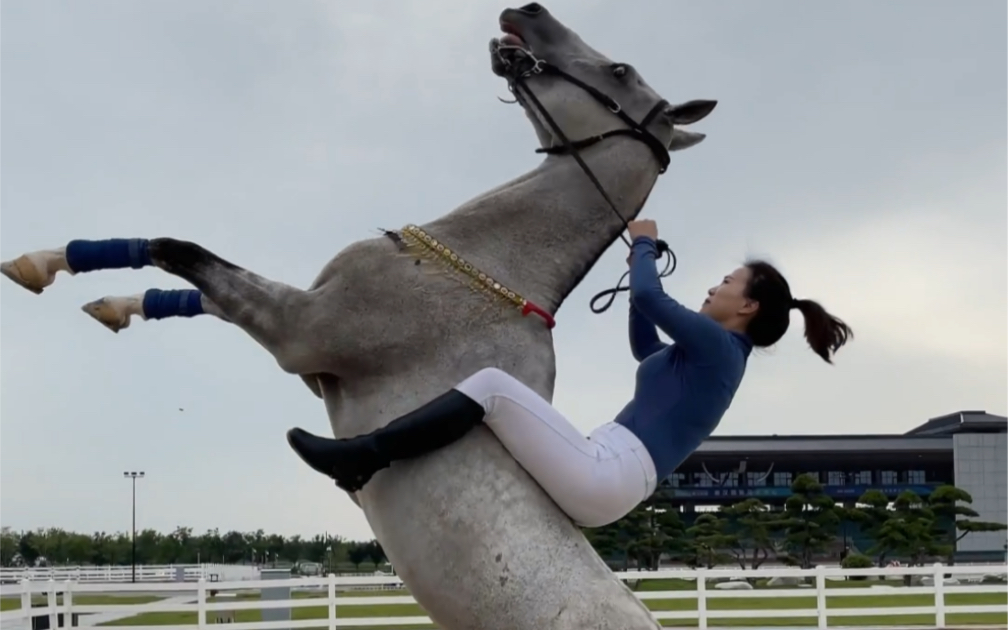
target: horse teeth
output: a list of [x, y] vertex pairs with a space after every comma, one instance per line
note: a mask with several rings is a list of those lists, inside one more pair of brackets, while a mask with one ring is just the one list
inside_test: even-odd
[[501, 37], [499, 41], [501, 45], [511, 47], [526, 49], [528, 44], [519, 36], [513, 33], [508, 32]]

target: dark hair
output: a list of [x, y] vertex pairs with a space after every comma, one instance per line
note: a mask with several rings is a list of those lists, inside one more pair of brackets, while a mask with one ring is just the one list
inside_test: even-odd
[[745, 263], [751, 274], [746, 290], [746, 297], [758, 303], [759, 307], [747, 327], [747, 333], [756, 347], [768, 347], [780, 340], [788, 329], [790, 321], [790, 309], [797, 308], [805, 319], [805, 337], [811, 349], [828, 363], [832, 363], [831, 356], [853, 336], [853, 332], [847, 324], [830, 314], [817, 302], [810, 300], [797, 300], [793, 298], [788, 282], [774, 266], [763, 260], [752, 260]]

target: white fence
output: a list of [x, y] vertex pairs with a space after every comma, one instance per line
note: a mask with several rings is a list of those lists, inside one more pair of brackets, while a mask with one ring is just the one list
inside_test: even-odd
[[[946, 627], [946, 616], [955, 613], [1008, 615], [1008, 599], [998, 599], [998, 604], [947, 605], [946, 596], [963, 593], [1006, 595], [1005, 583], [981, 584], [982, 575], [1008, 575], [1008, 566], [937, 566], [858, 569], [817, 567], [813, 570], [790, 569], [728, 570], [682, 570], [617, 573], [624, 580], [675, 579], [696, 580], [695, 590], [639, 591], [635, 594], [642, 600], [696, 600], [696, 610], [657, 610], [652, 613], [658, 620], [697, 620], [700, 628], [716, 627], [720, 620], [766, 618], [816, 618], [818, 628], [843, 626], [843, 617], [871, 616], [934, 615], [937, 628]], [[343, 617], [338, 613], [349, 607], [416, 603], [409, 595], [355, 597], [337, 593], [356, 586], [402, 584], [396, 576], [378, 576], [341, 578], [331, 575], [324, 577], [213, 583], [201, 578], [196, 584], [172, 583], [126, 584], [24, 581], [19, 585], [1, 587], [0, 595], [19, 595], [22, 609], [0, 613], [0, 625], [28, 627], [26, 611], [30, 610], [33, 593], [47, 593], [47, 607], [34, 609], [33, 614], [48, 614], [50, 629], [58, 628], [58, 614], [63, 613], [64, 626], [70, 623], [72, 613], [87, 614], [115, 613], [119, 626], [139, 630], [204, 630], [221, 611], [309, 608], [328, 608], [324, 618], [260, 622], [229, 623], [229, 630], [267, 630], [383, 626], [405, 627], [431, 624], [426, 616], [375, 617]], [[274, 601], [209, 601], [209, 591], [262, 589], [279, 587], [326, 591], [326, 596]], [[933, 585], [875, 588], [827, 588], [827, 581], [852, 577], [900, 578], [907, 574], [933, 579]], [[928, 594], [932, 599], [928, 606], [827, 607], [827, 598], [883, 595], [889, 605], [910, 594]], [[815, 602], [809, 608], [741, 608], [708, 610], [708, 604], [714, 599], [771, 599], [801, 597]], [[708, 583], [712, 580], [739, 580], [771, 577], [812, 579], [807, 588], [732, 590]], [[126, 595], [131, 592], [158, 592], [171, 599], [138, 605], [76, 605], [72, 597], [113, 593]], [[125, 617], [149, 613], [196, 613], [196, 622], [189, 625], [121, 625]], [[955, 577], [970, 578], [971, 584], [959, 584]], [[62, 604], [57, 601], [57, 591], [63, 594]]]
[[[37, 581], [54, 580], [58, 582], [72, 581], [77, 582], [131, 582], [133, 577], [133, 566], [115, 565], [113, 566], [70, 566], [66, 567], [0, 568], [0, 584], [19, 583], [24, 580]], [[231, 565], [200, 564], [196, 565], [136, 565], [136, 582], [161, 582], [177, 580], [177, 569], [183, 569], [185, 581], [196, 581], [202, 578], [210, 580], [215, 574], [219, 580], [222, 573], [229, 573], [224, 569], [232, 569]], [[258, 578], [258, 571], [253, 567], [247, 567], [255, 572]], [[236, 579], [229, 576], [223, 579]]]

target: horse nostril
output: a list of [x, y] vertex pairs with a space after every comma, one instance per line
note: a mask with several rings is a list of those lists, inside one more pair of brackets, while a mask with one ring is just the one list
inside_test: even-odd
[[519, 11], [527, 14], [534, 15], [542, 12], [543, 8], [540, 4], [536, 3], [530, 3], [520, 8]]

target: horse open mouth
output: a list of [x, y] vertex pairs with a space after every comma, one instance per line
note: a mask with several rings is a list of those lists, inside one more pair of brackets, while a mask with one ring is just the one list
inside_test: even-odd
[[522, 36], [518, 29], [513, 25], [504, 21], [500, 21], [500, 31], [505, 34], [498, 40], [500, 45], [503, 46], [522, 49], [531, 53], [531, 49]]
[[526, 62], [534, 63], [531, 48], [512, 24], [501, 22], [500, 27], [504, 35], [499, 38], [491, 39], [490, 46], [492, 69], [495, 74], [503, 77], [514, 76], [519, 72], [525, 69]]

